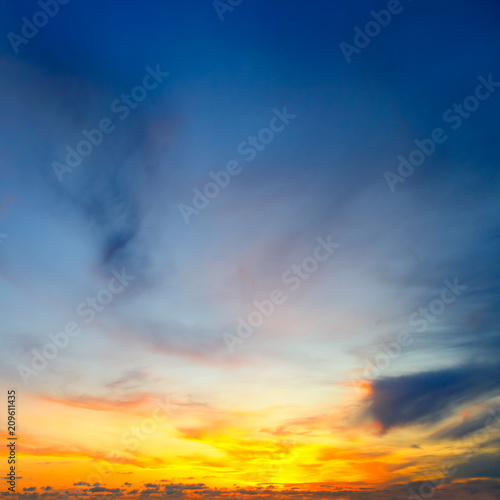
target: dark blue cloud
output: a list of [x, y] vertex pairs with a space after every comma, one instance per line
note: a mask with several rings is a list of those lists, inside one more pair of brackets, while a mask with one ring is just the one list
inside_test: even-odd
[[458, 466], [455, 476], [462, 479], [477, 478], [500, 478], [500, 457], [496, 454], [482, 454], [472, 458], [465, 463]]
[[483, 401], [492, 396], [500, 393], [500, 370], [498, 366], [490, 366], [470, 365], [455, 368], [395, 377], [384, 378], [374, 381], [369, 401], [369, 411], [373, 418], [381, 424], [384, 431], [396, 427], [422, 423], [434, 423], [442, 419], [464, 404], [474, 401]]
[[491, 409], [491, 412], [485, 412], [474, 418], [471, 418], [460, 423], [448, 426], [440, 430], [432, 435], [432, 438], [439, 439], [461, 439], [485, 428], [486, 422], [491, 419], [492, 416], [497, 416], [497, 426], [500, 426], [500, 415], [499, 410], [495, 408], [496, 409]]

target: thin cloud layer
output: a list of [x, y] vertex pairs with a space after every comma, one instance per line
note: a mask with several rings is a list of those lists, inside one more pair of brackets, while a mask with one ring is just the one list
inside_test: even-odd
[[[270, 498], [401, 499], [430, 479], [440, 482], [449, 459], [455, 463], [434, 493], [449, 497], [488, 499], [498, 496], [498, 427], [486, 423], [500, 401], [500, 290], [498, 222], [500, 77], [495, 49], [500, 42], [500, 12], [494, 0], [440, 2], [324, 3], [308, 6], [232, 1], [163, 3], [146, 0], [140, 6], [49, 0], [37, 3], [9, 2], [0, 7], [0, 98], [4, 119], [0, 123], [0, 301], [2, 309], [0, 380], [16, 390], [19, 431], [19, 498]], [[355, 48], [346, 59], [345, 43]]]

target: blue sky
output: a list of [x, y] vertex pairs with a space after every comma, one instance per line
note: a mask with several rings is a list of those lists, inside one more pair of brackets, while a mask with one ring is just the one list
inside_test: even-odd
[[[431, 444], [421, 459], [428, 468], [436, 441], [462, 438], [464, 420], [472, 425], [500, 398], [498, 315], [500, 293], [498, 259], [500, 88], [500, 72], [496, 55], [500, 37], [500, 11], [495, 1], [401, 1], [402, 11], [348, 63], [338, 45], [353, 42], [356, 26], [363, 28], [387, 2], [242, 2], [220, 20], [211, 2], [129, 3], [70, 0], [31, 40], [14, 50], [6, 34], [21, 33], [23, 15], [30, 19], [39, 8], [26, 0], [1, 6], [0, 83], [3, 116], [0, 133], [0, 162], [3, 175], [0, 202], [10, 204], [0, 216], [0, 231], [9, 235], [0, 243], [1, 299], [4, 307], [0, 377], [5, 385], [19, 387], [36, 408], [36, 401], [129, 403], [167, 393], [181, 405], [200, 403], [222, 414], [237, 409], [248, 413], [276, 405], [290, 412], [278, 426], [295, 419], [335, 415], [374, 446], [394, 451], [394, 434], [409, 447], [417, 437]], [[223, 337], [278, 287], [287, 298], [255, 332], [231, 353]], [[82, 333], [24, 385], [18, 366], [31, 367], [33, 348], [39, 351], [72, 320], [82, 326]], [[116, 128], [60, 182], [52, 164], [65, 162], [68, 146], [76, 149], [84, 130], [94, 129], [107, 117]], [[243, 169], [187, 225], [179, 206], [193, 204], [193, 189], [201, 190], [234, 159]], [[329, 238], [341, 246], [293, 291], [282, 279], [285, 272], [314, 254], [318, 238]], [[399, 154], [405, 158], [439, 127], [447, 136], [412, 174], [390, 187], [385, 173], [398, 173]], [[149, 67], [169, 74], [121, 121], [111, 104], [143, 81]], [[114, 271], [134, 277], [87, 326], [76, 308], [108, 287]], [[249, 163], [237, 147], [266, 128], [276, 112], [295, 115]], [[419, 330], [408, 318], [441, 297], [446, 279], [467, 287]], [[367, 378], [366, 366], [405, 330], [413, 340], [373, 379]], [[490, 441], [484, 456], [459, 472], [462, 478], [493, 479], [498, 441]], [[450, 118], [480, 84], [489, 94], [453, 130]], [[418, 464], [391, 483], [414, 480], [422, 475]], [[351, 381], [366, 381], [370, 392], [360, 398]], [[44, 432], [33, 423], [33, 435]], [[329, 475], [318, 470], [318, 482]]]

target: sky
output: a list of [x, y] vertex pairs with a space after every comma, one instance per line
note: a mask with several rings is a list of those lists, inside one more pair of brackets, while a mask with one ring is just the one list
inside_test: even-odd
[[[498, 61], [500, 9], [495, 0], [374, 0], [342, 1], [186, 0], [181, 2], [69, 0], [18, 1], [0, 5], [0, 281], [1, 324], [0, 378], [3, 394], [1, 437], [14, 447], [2, 447], [0, 497], [25, 499], [156, 498], [192, 499], [369, 500], [441, 498], [490, 500], [500, 492], [500, 279], [499, 256], [500, 68]], [[9, 395], [14, 394], [14, 422], [8, 413]]]

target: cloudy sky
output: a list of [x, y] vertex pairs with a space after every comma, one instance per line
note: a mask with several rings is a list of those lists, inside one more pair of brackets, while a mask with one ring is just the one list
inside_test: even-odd
[[[499, 254], [500, 68], [498, 60], [500, 9], [496, 1], [360, 0], [356, 2], [235, 0], [160, 2], [21, 0], [0, 6], [0, 169], [1, 382], [7, 415], [7, 390], [16, 390], [16, 493], [4, 479], [0, 495], [22, 498], [221, 498], [310, 499], [497, 498], [500, 487], [500, 283]], [[2, 418], [2, 439], [8, 438], [6, 417]], [[8, 471], [4, 450], [1, 471]]]

